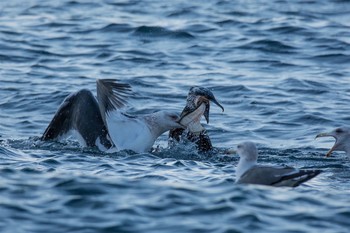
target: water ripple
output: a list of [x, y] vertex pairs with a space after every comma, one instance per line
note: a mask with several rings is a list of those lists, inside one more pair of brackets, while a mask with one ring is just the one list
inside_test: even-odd
[[190, 33], [183, 31], [172, 31], [167, 29], [163, 27], [145, 26], [140, 26], [139, 28], [138, 26], [134, 32], [134, 35], [139, 36], [146, 37], [146, 38], [150, 37], [154, 38], [155, 37], [168, 37], [176, 39], [191, 39], [195, 37], [190, 34]]
[[[0, 192], [0, 232], [271, 232], [348, 232], [349, 224], [349, 160], [343, 152], [337, 152], [327, 159], [325, 155], [335, 139], [314, 140], [315, 135], [341, 125], [349, 125], [350, 31], [349, 2], [324, 0], [287, 2], [278, 0], [262, 3], [258, 1], [226, 1], [216, 0], [199, 3], [192, 1], [114, 1], [110, 0], [62, 1], [1, 1], [0, 28]], [[167, 134], [162, 135], [155, 144], [156, 150], [152, 153], [136, 154], [129, 151], [107, 154], [94, 149], [81, 148], [76, 141], [56, 142], [41, 142], [39, 138], [60, 104], [67, 95], [82, 88], [87, 88], [96, 93], [95, 78], [116, 78], [131, 84], [136, 95], [130, 99], [130, 113], [143, 114], [162, 109], [182, 111], [190, 86], [201, 85], [210, 88], [225, 108], [225, 113], [212, 104], [209, 124], [204, 123], [215, 147], [214, 153], [201, 154], [189, 143], [180, 144], [171, 149], [166, 148]], [[260, 152], [260, 162], [264, 164], [284, 164], [307, 169], [323, 169], [323, 174], [296, 189], [238, 185], [234, 183], [238, 155], [224, 153], [246, 139], [256, 142]]]

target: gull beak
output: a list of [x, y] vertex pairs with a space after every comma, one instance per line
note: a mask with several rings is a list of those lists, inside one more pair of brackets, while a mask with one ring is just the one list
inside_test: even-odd
[[177, 121], [176, 122], [179, 126], [179, 128], [184, 129], [186, 129], [186, 126], [181, 123], [181, 119], [180, 119]]
[[331, 132], [327, 132], [325, 133], [321, 133], [317, 135], [316, 135], [315, 139], [322, 137], [332, 137], [336, 139], [336, 140], [332, 148], [327, 152], [326, 157], [329, 157], [334, 150], [336, 149], [337, 145], [337, 137], [333, 134]]
[[326, 133], [321, 133], [317, 135], [316, 135], [315, 139], [322, 137], [334, 137], [334, 135], [328, 132], [324, 132]]

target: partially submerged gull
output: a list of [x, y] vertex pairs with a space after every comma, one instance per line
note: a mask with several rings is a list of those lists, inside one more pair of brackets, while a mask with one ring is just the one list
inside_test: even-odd
[[93, 147], [97, 146], [100, 150], [105, 151], [133, 150], [138, 153], [149, 151], [158, 137], [165, 132], [171, 129], [185, 127], [179, 123], [180, 117], [176, 112], [160, 111], [149, 114], [137, 116], [131, 116], [120, 110], [127, 104], [127, 99], [132, 93], [130, 85], [119, 82], [113, 79], [100, 79], [96, 81], [97, 87], [97, 98], [94, 97], [90, 90], [84, 89], [69, 95], [60, 106], [41, 138], [43, 140], [58, 140], [67, 136], [72, 132], [74, 132], [82, 146]]
[[306, 170], [296, 169], [292, 167], [286, 166], [266, 166], [257, 164], [258, 152], [256, 147], [254, 143], [250, 142], [243, 142], [237, 146], [237, 152], [240, 157], [239, 162], [236, 169], [236, 183], [254, 184], [275, 186], [278, 187], [282, 186], [295, 187], [302, 183], [307, 181], [321, 173], [321, 170]]
[[350, 128], [348, 127], [339, 127], [330, 132], [322, 133], [318, 134], [316, 137], [316, 138], [323, 137], [333, 137], [335, 138], [335, 142], [332, 148], [328, 151], [326, 155], [327, 157], [330, 156], [333, 151], [345, 151], [347, 156], [350, 158]]
[[211, 150], [213, 147], [210, 139], [205, 128], [201, 125], [200, 120], [203, 114], [208, 124], [209, 122], [210, 101], [211, 101], [221, 108], [223, 112], [225, 110], [221, 105], [216, 99], [212, 92], [208, 89], [203, 87], [195, 86], [190, 88], [186, 101], [186, 105], [182, 112], [180, 116], [180, 123], [187, 126], [187, 129], [182, 128], [178, 128], [170, 130], [169, 134], [169, 138], [170, 144], [174, 141], [179, 142], [184, 138], [190, 141], [195, 143], [199, 151], [204, 152]]

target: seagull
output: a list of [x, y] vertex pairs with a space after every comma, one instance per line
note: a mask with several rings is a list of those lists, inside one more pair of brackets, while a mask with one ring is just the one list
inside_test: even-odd
[[274, 186], [279, 187], [283, 186], [292, 187], [296, 187], [300, 185], [300, 184], [309, 180], [321, 173], [321, 170], [306, 170], [296, 169], [292, 167], [286, 166], [266, 166], [257, 164], [258, 152], [256, 147], [254, 143], [250, 142], [243, 142], [237, 146], [237, 152], [240, 157], [236, 170], [236, 183], [241, 184], [254, 184]]
[[207, 123], [209, 123], [209, 119], [210, 101], [211, 101], [221, 108], [223, 112], [225, 110], [220, 103], [216, 99], [213, 93], [207, 88], [198, 86], [195, 86], [190, 88], [186, 101], [186, 105], [181, 114], [179, 122], [183, 125], [187, 125], [187, 129], [182, 128], [178, 128], [170, 130], [169, 135], [169, 143], [178, 142], [184, 137], [191, 142], [195, 142], [197, 147], [199, 151], [204, 152], [211, 150], [213, 147], [209, 136], [205, 128], [201, 125], [200, 120], [203, 114], [205, 118]]
[[316, 138], [323, 137], [334, 137], [336, 141], [332, 148], [327, 152], [326, 157], [329, 157], [333, 151], [345, 151], [347, 156], [350, 158], [350, 127], [339, 127], [330, 132], [322, 133], [318, 134], [316, 137]]
[[[122, 111], [122, 108], [126, 106], [128, 97], [132, 95], [131, 86], [128, 84], [122, 83], [115, 79], [99, 79], [96, 81], [97, 93], [96, 99], [90, 90], [84, 89], [71, 94], [63, 101], [41, 138], [43, 141], [64, 139], [71, 134], [75, 135], [81, 145], [85, 147], [96, 147], [102, 151], [113, 152], [123, 150], [131, 150], [137, 153], [141, 153], [150, 151], [156, 139], [165, 132], [171, 129], [186, 127], [179, 122], [180, 118], [178, 113], [169, 111], [159, 111], [154, 113], [136, 116], [129, 115]], [[188, 121], [188, 117], [184, 117], [183, 120]]]

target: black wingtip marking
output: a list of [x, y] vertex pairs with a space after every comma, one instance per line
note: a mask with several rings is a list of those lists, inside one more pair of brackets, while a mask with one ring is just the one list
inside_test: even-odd
[[315, 169], [317, 170], [301, 170], [298, 172], [290, 175], [282, 176], [281, 179], [280, 179], [272, 184], [270, 185], [274, 185], [287, 180], [295, 180], [293, 187], [296, 187], [305, 182], [313, 178], [322, 172], [322, 170]]

